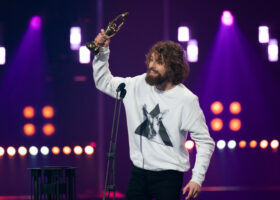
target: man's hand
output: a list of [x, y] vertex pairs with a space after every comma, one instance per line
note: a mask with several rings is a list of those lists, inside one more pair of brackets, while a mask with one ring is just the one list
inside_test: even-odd
[[94, 41], [98, 44], [99, 47], [108, 47], [110, 42], [110, 37], [106, 35], [104, 29], [101, 29], [101, 31], [96, 37]]
[[186, 196], [185, 200], [188, 200], [192, 198], [197, 198], [201, 190], [200, 184], [199, 186], [197, 183], [190, 181], [183, 189], [183, 194], [185, 194], [187, 190], [188, 192], [189, 190], [187, 197]]

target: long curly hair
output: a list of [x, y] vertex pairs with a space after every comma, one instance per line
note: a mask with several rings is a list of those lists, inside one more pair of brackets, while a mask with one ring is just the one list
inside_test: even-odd
[[183, 49], [180, 45], [172, 41], [162, 41], [158, 42], [154, 45], [152, 47], [146, 55], [146, 60], [145, 62], [148, 67], [150, 62], [153, 52], [157, 59], [156, 61], [160, 64], [164, 64], [167, 69], [167, 71], [168, 81], [172, 82], [175, 86], [176, 85], [183, 82], [189, 74], [190, 72], [190, 68], [185, 58]]

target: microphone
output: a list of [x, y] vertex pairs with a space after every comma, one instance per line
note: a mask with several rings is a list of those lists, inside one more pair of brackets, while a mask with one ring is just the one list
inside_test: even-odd
[[124, 89], [122, 91], [121, 89], [120, 98], [123, 99], [126, 95], [127, 91]]
[[124, 84], [126, 83], [121, 83], [120, 85], [119, 83], [118, 89], [117, 87], [116, 92], [119, 92], [124, 89], [126, 85]]

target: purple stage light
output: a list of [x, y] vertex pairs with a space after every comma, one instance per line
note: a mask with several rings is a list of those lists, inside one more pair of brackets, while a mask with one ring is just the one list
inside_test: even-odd
[[188, 42], [187, 49], [187, 60], [190, 62], [197, 62], [198, 60], [198, 47], [197, 40], [193, 40], [195, 39], [191, 40]]
[[259, 26], [259, 31], [258, 38], [260, 43], [268, 43], [269, 41], [269, 28], [266, 26]]
[[271, 39], [269, 40], [268, 49], [268, 58], [270, 62], [277, 62], [278, 60], [278, 54], [279, 52], [278, 47], [278, 43], [277, 39]]
[[37, 16], [35, 16], [31, 18], [30, 22], [30, 26], [34, 29], [39, 29], [41, 26], [42, 25], [42, 21], [41, 17]]
[[190, 36], [189, 32], [189, 28], [186, 26], [180, 26], [178, 29], [178, 41], [181, 42], [185, 42], [189, 41]]
[[4, 65], [6, 62], [6, 51], [5, 47], [0, 47], [0, 65]]
[[81, 28], [79, 27], [72, 27], [70, 30], [70, 42], [71, 50], [78, 50], [80, 48], [81, 42]]
[[81, 64], [86, 64], [90, 63], [90, 51], [86, 48], [88, 47], [83, 46], [81, 48], [80, 46], [79, 53], [79, 60]]
[[268, 60], [271, 62], [277, 62], [278, 60], [278, 55], [279, 51], [278, 47], [278, 43], [277, 39], [271, 39], [269, 40], [268, 49]]
[[234, 22], [234, 18], [231, 12], [227, 10], [225, 11], [223, 11], [223, 13], [221, 17], [221, 19], [222, 23], [228, 26], [231, 26]]

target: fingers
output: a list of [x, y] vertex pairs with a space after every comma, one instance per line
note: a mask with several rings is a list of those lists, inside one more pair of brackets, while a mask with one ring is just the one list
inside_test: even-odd
[[106, 40], [110, 38], [111, 37], [107, 36], [104, 30], [105, 29], [101, 29], [101, 32], [100, 32], [103, 38]]
[[194, 189], [192, 188], [191, 187], [186, 198], [185, 199], [185, 200], [189, 200], [189, 199], [193, 198]]
[[181, 193], [185, 194], [187, 190], [188, 192], [189, 189], [189, 184], [187, 185], [183, 188], [183, 192]]
[[102, 47], [106, 47], [109, 46], [110, 41], [110, 37], [106, 35], [104, 29], [101, 29], [100, 33], [97, 35], [94, 41], [98, 44], [98, 46]]
[[194, 198], [197, 198], [200, 192], [200, 188], [195, 185], [191, 183], [188, 184], [184, 187], [182, 192], [184, 196], [184, 194], [188, 191], [188, 194], [186, 198], [184, 199], [187, 200]]
[[197, 198], [200, 192], [195, 192], [193, 196], [193, 198]]

